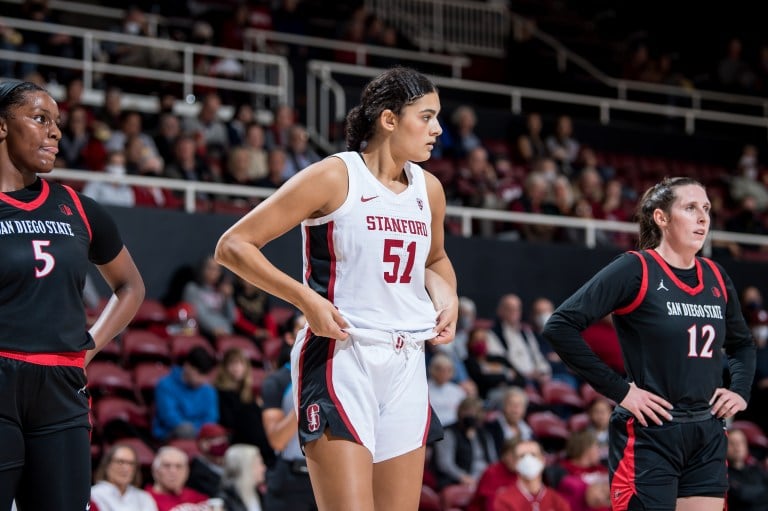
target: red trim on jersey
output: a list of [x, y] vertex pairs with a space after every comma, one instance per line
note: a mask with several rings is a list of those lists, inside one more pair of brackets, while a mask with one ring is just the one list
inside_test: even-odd
[[426, 425], [423, 436], [421, 446], [425, 446], [427, 442], [429, 430], [430, 428], [432, 415], [431, 412], [431, 406], [428, 399], [427, 410], [427, 420]]
[[704, 287], [702, 267], [698, 259], [695, 259], [695, 263], [697, 274], [698, 283], [696, 287], [692, 288], [680, 280], [677, 277], [664, 259], [653, 249], [647, 251], [657, 262], [678, 288], [692, 296], [697, 294], [702, 291]]
[[81, 217], [83, 221], [88, 232], [90, 242], [92, 239], [92, 232], [91, 227], [86, 215], [81, 201], [77, 194], [73, 189], [66, 185], [62, 185], [65, 190], [69, 193], [72, 198], [77, 210]]
[[332, 303], [334, 303], [335, 292], [336, 270], [337, 258], [336, 260], [335, 249], [333, 239], [333, 233], [335, 225], [333, 221], [328, 223], [327, 234], [327, 240], [330, 259], [330, 272], [327, 293], [327, 299]]
[[309, 226], [304, 226], [304, 232], [305, 248], [304, 246], [305, 254], [306, 268], [304, 277], [305, 283], [309, 282], [311, 276], [311, 272], [310, 241], [310, 230]]
[[0, 200], [12, 206], [25, 211], [31, 211], [42, 205], [48, 197], [50, 192], [49, 185], [45, 180], [41, 179], [41, 190], [37, 198], [28, 203], [20, 201], [4, 193], [0, 192]]
[[727, 290], [722, 275], [717, 266], [713, 261], [707, 258], [702, 258], [711, 268], [717, 280], [724, 297], [727, 304], [728, 299]]
[[615, 310], [614, 313], [620, 315], [628, 314], [636, 309], [642, 302], [647, 292], [648, 284], [648, 273], [646, 260], [641, 254], [635, 251], [628, 252], [635, 255], [640, 259], [642, 268], [641, 286], [636, 297], [629, 305]]
[[333, 357], [337, 340], [333, 339], [328, 339], [328, 343], [329, 345], [326, 366], [326, 385], [331, 399], [340, 417], [349, 431], [353, 436], [356, 442], [362, 445], [363, 443], [360, 437], [344, 409], [343, 406], [335, 392], [332, 379], [333, 371]]
[[0, 357], [18, 360], [38, 365], [49, 366], [64, 366], [84, 368], [86, 351], [57, 353], [32, 353], [9, 351], [0, 351]]
[[635, 458], [634, 447], [636, 439], [635, 430], [635, 421], [634, 417], [630, 417], [626, 422], [627, 434], [627, 441], [621, 459], [612, 479], [610, 491], [611, 502], [613, 511], [627, 511], [630, 500], [636, 493], [635, 478]]

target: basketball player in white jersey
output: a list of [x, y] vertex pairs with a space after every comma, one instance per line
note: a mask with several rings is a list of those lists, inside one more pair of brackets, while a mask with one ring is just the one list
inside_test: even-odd
[[[297, 306], [309, 322], [293, 346], [291, 366], [299, 430], [319, 510], [417, 510], [419, 501], [426, 443], [441, 436], [441, 426], [429, 407], [424, 359], [424, 342], [443, 343], [453, 340], [458, 310], [455, 273], [444, 249], [445, 194], [439, 181], [413, 162], [427, 160], [442, 130], [438, 121], [440, 102], [435, 85], [426, 77], [408, 68], [394, 68], [373, 79], [364, 89], [360, 104], [347, 114], [347, 152], [335, 154], [299, 172], [270, 197], [223, 234], [216, 248], [216, 260], [253, 284]], [[262, 246], [299, 224], [303, 227], [304, 285], [275, 268], [261, 252]]]

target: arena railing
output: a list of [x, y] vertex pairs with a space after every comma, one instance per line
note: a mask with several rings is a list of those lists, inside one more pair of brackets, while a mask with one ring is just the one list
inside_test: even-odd
[[469, 2], [438, 0], [365, 0], [365, 8], [395, 26], [423, 49], [447, 50], [494, 57], [504, 57], [510, 32], [524, 30], [531, 36], [552, 49], [556, 56], [555, 64], [560, 72], [565, 72], [568, 63], [573, 64], [607, 87], [614, 90], [618, 99], [627, 99], [630, 92], [657, 95], [659, 104], [667, 103], [673, 97], [687, 100], [694, 109], [701, 109], [703, 102], [731, 105], [739, 105], [758, 108], [761, 115], [768, 116], [768, 99], [760, 97], [732, 94], [686, 87], [627, 80], [609, 76], [584, 58], [566, 47], [556, 38], [538, 28], [532, 20], [510, 10], [501, 3]]
[[[691, 134], [695, 132], [697, 121], [707, 121], [724, 124], [750, 126], [766, 129], [768, 135], [768, 118], [724, 112], [602, 97], [497, 84], [435, 76], [431, 78], [442, 91], [449, 90], [462, 91], [475, 95], [479, 93], [499, 96], [508, 100], [511, 112], [519, 115], [522, 111], [522, 100], [529, 99], [557, 103], [594, 107], [601, 124], [610, 124], [612, 111], [641, 113], [664, 118], [679, 118], [684, 120], [686, 133]], [[382, 69], [324, 61], [313, 60], [308, 63], [308, 105], [316, 104], [321, 111], [317, 112], [308, 107], [307, 116], [308, 129], [328, 147], [338, 147], [341, 141], [332, 137], [331, 132], [338, 133], [336, 126], [343, 121], [347, 109], [344, 91], [333, 78], [333, 74], [368, 78], [382, 73]], [[332, 119], [330, 114], [331, 103], [334, 109]]]
[[[183, 97], [193, 101], [196, 87], [211, 87], [223, 90], [243, 92], [273, 98], [277, 104], [293, 104], [292, 72], [287, 59], [282, 56], [249, 52], [142, 36], [138, 36], [14, 18], [0, 17], [0, 24], [13, 28], [52, 34], [65, 34], [82, 41], [82, 57], [77, 59], [9, 50], [0, 50], [0, 59], [22, 61], [82, 71], [84, 88], [91, 91], [94, 87], [96, 73], [101, 73], [181, 84]], [[106, 42], [146, 47], [152, 50], [165, 50], [179, 53], [182, 67], [180, 71], [170, 71], [102, 62], [96, 57], [99, 45]], [[246, 74], [242, 80], [201, 75], [195, 73], [194, 64], [196, 56], [235, 59], [243, 64]]]
[[[626, 233], [637, 234], [638, 228], [635, 223], [559, 216], [463, 207], [448, 205], [446, 209], [446, 219], [456, 219], [460, 224], [460, 235], [467, 237], [474, 236], [473, 225], [475, 221], [491, 221], [506, 224], [524, 224], [583, 229], [585, 233], [585, 245], [590, 248], [597, 247], [597, 231], [604, 231], [610, 233]], [[196, 196], [200, 193], [263, 199], [273, 194], [274, 189], [238, 185], [189, 181], [156, 177], [134, 176], [115, 176], [108, 173], [68, 169], [56, 169], [50, 174], [50, 178], [63, 181], [120, 183], [134, 186], [166, 189], [184, 192], [184, 210], [189, 213], [195, 213], [197, 206]], [[716, 230], [711, 232], [703, 251], [705, 255], [711, 255], [712, 243], [739, 243], [768, 247], [768, 236], [737, 233]]]
[[264, 52], [270, 52], [270, 46], [266, 43], [269, 41], [297, 46], [347, 52], [354, 54], [357, 65], [365, 65], [369, 56], [393, 58], [403, 63], [426, 63], [448, 67], [453, 78], [461, 78], [463, 68], [468, 66], [472, 62], [468, 57], [456, 55], [443, 55], [418, 51], [391, 48], [382, 46], [356, 43], [331, 39], [257, 29], [247, 29], [244, 33], [246, 51], [254, 49]]

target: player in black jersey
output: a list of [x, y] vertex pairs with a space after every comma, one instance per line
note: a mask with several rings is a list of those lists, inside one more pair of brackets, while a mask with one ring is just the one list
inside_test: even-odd
[[[68, 187], [43, 180], [36, 175], [52, 171], [61, 135], [58, 105], [47, 92], [33, 83], [12, 81], [0, 84], [0, 510], [9, 510], [14, 497], [19, 511], [86, 510], [89, 502], [91, 476], [89, 402], [84, 367], [97, 352], [129, 323], [144, 297], [143, 281], [113, 222], [102, 207]], [[91, 328], [87, 327], [82, 292], [89, 263], [95, 263], [114, 293], [103, 312]]]
[[[755, 367], [755, 345], [742, 313], [733, 283], [718, 264], [696, 255], [704, 243], [710, 227], [710, 203], [703, 185], [690, 178], [668, 178], [646, 191], [638, 206], [641, 251], [622, 254], [597, 274], [557, 309], [545, 326], [544, 336], [550, 341], [565, 363], [602, 393], [619, 404], [611, 417], [609, 458], [612, 510], [635, 510], [722, 511], [728, 483], [725, 459], [727, 444], [723, 420], [746, 408]], [[622, 351], [627, 377], [626, 381], [595, 355], [579, 335], [591, 323], [612, 312]], [[723, 348], [730, 368], [730, 388], [722, 386]]]

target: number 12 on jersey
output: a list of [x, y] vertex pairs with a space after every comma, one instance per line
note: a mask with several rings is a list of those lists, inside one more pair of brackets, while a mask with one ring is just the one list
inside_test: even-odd
[[[383, 262], [392, 265], [391, 271], [384, 271], [384, 280], [388, 283], [410, 283], [412, 270], [414, 265], [416, 250], [416, 242], [412, 241], [406, 245], [403, 239], [384, 239]], [[400, 273], [401, 266], [404, 266], [402, 273]], [[401, 264], [405, 256], [405, 261], [404, 265]]]
[[708, 324], [701, 327], [701, 338], [703, 341], [703, 345], [700, 352], [698, 350], [698, 344], [699, 336], [697, 332], [697, 325], [695, 324], [688, 329], [689, 337], [689, 349], [688, 356], [692, 358], [712, 358], [713, 354], [712, 345], [715, 339], [716, 332], [713, 326]]

